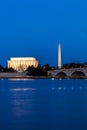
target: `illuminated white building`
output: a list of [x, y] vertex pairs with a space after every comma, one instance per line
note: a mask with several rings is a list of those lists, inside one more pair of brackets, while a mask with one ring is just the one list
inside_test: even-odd
[[23, 72], [24, 71], [30, 66], [34, 66], [36, 68], [38, 65], [38, 60], [37, 62], [36, 58], [32, 57], [19, 57], [15, 58], [10, 58], [10, 60], [8, 62], [8, 68], [12, 68], [17, 71], [19, 72]]
[[62, 66], [62, 62], [61, 53], [61, 46], [59, 42], [58, 47], [58, 67], [60, 70]]

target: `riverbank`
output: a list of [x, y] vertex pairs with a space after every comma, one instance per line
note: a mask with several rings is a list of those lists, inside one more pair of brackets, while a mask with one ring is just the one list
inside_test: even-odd
[[29, 76], [25, 74], [27, 73], [17, 73], [19, 72], [13, 73], [7, 73], [3, 72], [5, 73], [0, 73], [0, 79], [4, 78], [8, 78], [6, 79], [11, 78], [18, 79], [16, 78], [21, 79], [45, 79], [43, 78], [47, 79], [51, 77], [43, 76]]
[[10, 79], [8, 78], [13, 79], [13, 78], [16, 79], [87, 79], [87, 76], [83, 76], [82, 78], [82, 76], [78, 76], [68, 77], [69, 76], [65, 77], [63, 77], [59, 76], [61, 77], [57, 77], [43, 76], [29, 76], [25, 74], [27, 73], [22, 73], [16, 72], [12, 73], [8, 73], [2, 72], [4, 73], [0, 73], [0, 79]]

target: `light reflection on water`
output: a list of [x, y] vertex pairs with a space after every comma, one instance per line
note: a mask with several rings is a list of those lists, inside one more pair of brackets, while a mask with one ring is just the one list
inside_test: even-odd
[[35, 91], [37, 89], [35, 88], [13, 88], [15, 89], [10, 89], [10, 91]]
[[30, 87], [32, 88], [28, 87], [27, 88], [25, 87], [26, 88], [19, 86], [21, 87], [16, 88], [18, 87], [10, 89], [11, 90], [8, 90], [12, 92], [12, 96], [11, 99], [12, 97], [12, 102], [11, 102], [13, 107], [13, 111], [12, 109], [14, 117], [16, 117], [20, 119], [22, 117], [26, 117], [31, 115], [32, 113], [32, 107], [34, 99], [34, 94], [37, 89], [37, 88]]
[[11, 101], [13, 108], [13, 110], [12, 110], [14, 117], [16, 117], [19, 118], [17, 117], [21, 118], [21, 117], [29, 115], [32, 111], [31, 108], [32, 103], [30, 99], [27, 99], [28, 95], [20, 95], [16, 93], [17, 94], [14, 94], [12, 98], [13, 98], [12, 103]]
[[18, 81], [27, 81], [28, 80], [29, 81], [36, 80], [32, 78], [12, 78], [7, 80]]
[[0, 130], [51, 130], [85, 130], [86, 127], [87, 129], [87, 80], [59, 80], [41, 79], [43, 80], [37, 79], [39, 80], [17, 80], [0, 80]]
[[[81, 86], [77, 87], [77, 88], [73, 86], [70, 87], [69, 88], [67, 87], [62, 87], [54, 88], [56, 87], [51, 88], [52, 91], [56, 90], [57, 92], [57, 90], [61, 91], [69, 90], [69, 92], [75, 90], [73, 91], [77, 90], [78, 90], [78, 91], [82, 89], [85, 90], [87, 89], [86, 85], [85, 87]], [[67, 92], [68, 91], [66, 91], [66, 92]]]

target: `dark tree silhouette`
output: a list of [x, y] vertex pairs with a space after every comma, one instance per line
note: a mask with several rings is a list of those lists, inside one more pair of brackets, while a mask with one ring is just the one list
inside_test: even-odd
[[3, 68], [1, 64], [0, 67], [0, 72], [3, 72], [4, 70], [4, 66]]
[[34, 68], [32, 65], [31, 67], [29, 66], [27, 70], [28, 71], [27, 75], [38, 76], [47, 76], [47, 73], [50, 69], [51, 71], [51, 69], [48, 64], [46, 64], [42, 66], [40, 65], [39, 64], [37, 68]]

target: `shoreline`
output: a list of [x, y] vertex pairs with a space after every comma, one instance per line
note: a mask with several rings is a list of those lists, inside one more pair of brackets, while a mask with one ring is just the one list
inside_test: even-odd
[[53, 79], [51, 80], [58, 79], [87, 79], [87, 77], [57, 77], [43, 76], [29, 76], [24, 73], [17, 73], [19, 72], [13, 73], [3, 72], [1, 73], [0, 74], [0, 79]]
[[19, 72], [13, 73], [4, 72], [0, 73], [0, 79], [10, 79], [8, 78], [13, 79], [50, 79], [50, 77], [46, 76], [29, 76], [24, 73], [17, 73]]

